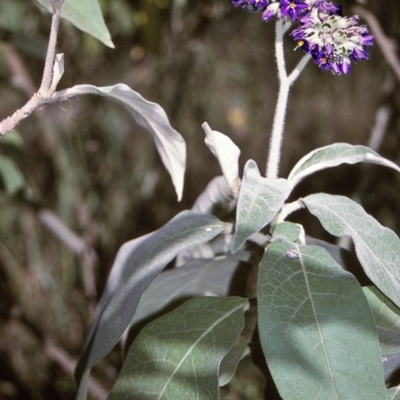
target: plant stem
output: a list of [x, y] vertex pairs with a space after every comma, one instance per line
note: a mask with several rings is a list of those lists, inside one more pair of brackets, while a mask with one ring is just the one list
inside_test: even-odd
[[286, 82], [281, 81], [279, 91], [278, 99], [276, 107], [273, 125], [273, 129], [271, 135], [269, 147], [269, 153], [266, 174], [267, 178], [277, 178], [280, 160], [282, 143], [283, 139], [283, 133], [286, 111], [288, 97], [289, 93], [290, 85]]
[[52, 0], [51, 4], [53, 8], [52, 22], [51, 27], [49, 41], [42, 80], [38, 93], [41, 96], [45, 96], [53, 93], [48, 93], [52, 84], [53, 76], [53, 68], [56, 55], [56, 49], [58, 32], [60, 19], [61, 9], [64, 0], [58, 1]]
[[275, 53], [278, 70], [278, 77], [281, 82], [286, 79], [287, 75], [286, 70], [284, 52], [284, 46], [283, 44], [285, 27], [282, 21], [278, 19], [276, 23], [275, 36]]
[[63, 71], [62, 65], [63, 61], [62, 56], [57, 62], [57, 72], [56, 81], [53, 82], [53, 70], [56, 57], [56, 48], [60, 16], [61, 8], [65, 0], [49, 0], [53, 8], [53, 14], [48, 48], [46, 56], [45, 65], [41, 84], [39, 89], [24, 106], [17, 110], [10, 116], [0, 122], [0, 138], [10, 131], [24, 119], [28, 117], [37, 107], [43, 104], [49, 103], [56, 89], [57, 83], [61, 78]]
[[287, 75], [284, 55], [283, 36], [287, 28], [280, 19], [276, 23], [275, 48], [275, 52], [278, 71], [278, 76], [280, 83], [278, 98], [274, 118], [273, 127], [270, 140], [268, 160], [266, 171], [266, 176], [269, 178], [277, 178], [278, 174], [283, 139], [284, 127], [287, 105], [290, 88], [306, 65], [310, 58], [309, 56], [304, 56], [289, 76]]

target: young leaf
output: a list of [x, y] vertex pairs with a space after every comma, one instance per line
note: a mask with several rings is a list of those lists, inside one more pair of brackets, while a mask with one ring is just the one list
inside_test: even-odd
[[285, 239], [289, 241], [298, 243], [303, 244], [305, 243], [305, 234], [303, 226], [299, 224], [283, 221], [285, 222], [278, 223], [274, 228], [272, 236], [274, 241], [279, 238]]
[[398, 306], [400, 306], [400, 240], [393, 231], [379, 224], [374, 218], [367, 214], [361, 206], [348, 198], [321, 193], [308, 196], [302, 200], [312, 214], [318, 218], [325, 229], [334, 236], [343, 237], [351, 237], [354, 243], [357, 256], [367, 275], [378, 288]]
[[202, 126], [205, 132], [206, 136], [205, 142], [220, 164], [223, 174], [230, 188], [234, 198], [238, 197], [240, 181], [239, 174], [239, 164], [238, 162], [240, 154], [240, 150], [229, 137], [217, 131], [212, 130], [206, 122]]
[[219, 398], [218, 376], [219, 366], [224, 356], [234, 344], [244, 325], [244, 308], [249, 304], [247, 300], [240, 298], [226, 298], [198, 297], [188, 301], [177, 309], [147, 325], [140, 333], [132, 345], [127, 355], [119, 377], [107, 400], [132, 399], [162, 399], [211, 400]]
[[281, 208], [290, 192], [288, 182], [284, 179], [275, 179], [265, 178], [261, 176], [256, 164], [253, 160], [249, 160], [245, 166], [243, 180], [241, 186], [238, 200], [236, 226], [235, 232], [232, 245], [232, 252], [237, 251], [240, 246], [246, 241], [249, 236], [266, 226], [274, 217]]
[[299, 182], [307, 176], [318, 171], [344, 164], [353, 164], [363, 162], [377, 164], [392, 168], [399, 172], [400, 172], [400, 167], [396, 164], [380, 156], [379, 154], [365, 146], [359, 145], [352, 145], [345, 143], [336, 143], [314, 150], [299, 160], [290, 173], [288, 178], [291, 188], [295, 187]]
[[[69, 21], [79, 29], [91, 35], [102, 42], [102, 43], [111, 48], [115, 47], [111, 39], [111, 36], [105, 24], [98, 0], [66, 0], [63, 5], [61, 11], [61, 17]], [[50, 5], [49, 0], [34, 0], [37, 2], [47, 10], [52, 13], [52, 8]]]
[[117, 102], [126, 107], [138, 124], [148, 130], [152, 135], [161, 158], [171, 177], [178, 197], [178, 201], [181, 200], [182, 196], [186, 158], [186, 145], [184, 140], [180, 134], [171, 127], [167, 116], [162, 107], [155, 103], [147, 101], [138, 93], [134, 91], [125, 84], [117, 84], [117, 85], [106, 87], [98, 87], [90, 85], [78, 85], [61, 92], [58, 92], [60, 101], [71, 97], [80, 95], [89, 94], [101, 95]]
[[208, 241], [230, 225], [222, 222], [210, 215], [200, 215], [184, 210], [160, 229], [144, 237], [127, 242], [120, 248], [113, 266], [104, 291], [94, 315], [81, 357], [78, 363], [75, 374], [79, 384], [79, 389], [77, 399], [82, 400], [86, 399], [86, 386], [91, 368], [95, 362], [106, 355], [118, 341], [132, 319], [137, 305], [142, 294], [156, 276], [176, 255], [180, 251], [188, 247]]
[[296, 399], [356, 399], [385, 400], [385, 391], [379, 344], [371, 311], [360, 286], [354, 276], [342, 269], [323, 248], [294, 244], [279, 238], [268, 246], [261, 263], [258, 281], [258, 309], [260, 338], [263, 350], [274, 381], [283, 399], [287, 400]]

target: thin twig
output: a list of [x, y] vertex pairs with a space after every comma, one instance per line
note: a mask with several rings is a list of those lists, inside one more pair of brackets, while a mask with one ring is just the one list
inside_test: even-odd
[[[54, 345], [50, 340], [46, 340], [44, 347], [45, 354], [53, 361], [61, 367], [69, 376], [73, 376], [77, 361], [72, 357], [64, 350]], [[88, 386], [88, 391], [91, 396], [96, 399], [100, 400], [104, 400], [107, 398], [108, 390], [104, 388], [101, 384], [92, 377], [89, 377]]]
[[49, 3], [51, 3], [53, 10], [52, 20], [49, 41], [42, 80], [38, 93], [41, 96], [47, 97], [52, 95], [50, 88], [51, 88], [53, 77], [53, 68], [56, 55], [56, 49], [61, 10], [64, 0], [53, 0]]
[[77, 255], [90, 254], [95, 258], [94, 250], [88, 247], [84, 240], [69, 229], [55, 214], [50, 211], [46, 209], [42, 209], [37, 212], [38, 218], [44, 226], [50, 230], [55, 236], [71, 250]]
[[[46, 56], [45, 65], [41, 84], [38, 92], [34, 94], [28, 102], [21, 108], [13, 113], [12, 115], [0, 122], [0, 138], [10, 131], [24, 119], [28, 117], [37, 107], [48, 102], [56, 89], [56, 85], [61, 78], [60, 74], [57, 74], [57, 82], [53, 85], [53, 71], [56, 55], [56, 48], [61, 8], [65, 0], [50, 0], [53, 7], [53, 14], [48, 48]], [[59, 64], [62, 63], [62, 59], [56, 61], [58, 65], [55, 65], [59, 73], [62, 69]]]

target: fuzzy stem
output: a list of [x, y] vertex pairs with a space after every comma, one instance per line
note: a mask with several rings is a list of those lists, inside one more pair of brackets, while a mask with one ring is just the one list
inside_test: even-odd
[[276, 216], [275, 220], [275, 224], [277, 224], [283, 222], [289, 215], [298, 210], [305, 208], [305, 207], [304, 203], [300, 200], [293, 201], [295, 202], [285, 204], [282, 208], [279, 214]]
[[278, 74], [280, 85], [277, 103], [275, 110], [272, 133], [271, 134], [268, 159], [266, 171], [266, 176], [269, 178], [277, 178], [278, 176], [279, 167], [283, 137], [286, 112], [290, 87], [298, 77], [310, 59], [308, 55], [303, 57], [289, 76], [287, 74], [285, 64], [283, 40], [283, 35], [285, 31], [285, 26], [282, 21], [277, 20], [276, 26], [275, 49]]
[[267, 178], [277, 178], [280, 160], [282, 143], [283, 139], [283, 133], [288, 97], [289, 93], [290, 85], [286, 82], [281, 81], [278, 98], [277, 104], [276, 106], [272, 132], [270, 140], [269, 150], [269, 154], [266, 174]]
[[284, 51], [283, 39], [284, 41], [284, 26], [282, 20], [277, 20], [276, 24], [275, 37], [275, 53], [278, 70], [278, 76], [281, 82], [283, 80], [287, 77], [285, 62]]
[[286, 109], [290, 85], [286, 83], [287, 79], [287, 75], [285, 63], [283, 39], [284, 31], [283, 22], [278, 19], [276, 23], [275, 40], [275, 52], [278, 71], [278, 76], [280, 83], [279, 93], [274, 117], [273, 128], [271, 135], [269, 149], [269, 154], [266, 172], [266, 176], [269, 178], [277, 178], [283, 137], [283, 132]]

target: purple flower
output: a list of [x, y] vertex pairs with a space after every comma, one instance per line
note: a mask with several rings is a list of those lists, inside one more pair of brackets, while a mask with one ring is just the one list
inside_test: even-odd
[[281, 8], [281, 13], [282, 17], [290, 17], [293, 21], [298, 20], [300, 16], [304, 14], [304, 10], [305, 11], [309, 9], [309, 5], [303, 0], [280, 0]]
[[305, 0], [305, 1], [309, 6], [309, 10], [310, 10], [314, 7], [318, 9], [319, 11], [324, 12], [330, 14], [340, 14], [341, 10], [341, 7], [334, 4], [325, 0]]
[[329, 70], [335, 74], [349, 74], [351, 62], [368, 59], [368, 53], [366, 47], [373, 45], [373, 36], [369, 34], [367, 26], [358, 26], [359, 16], [346, 17], [342, 16], [340, 7], [326, 0], [233, 0], [233, 4], [249, 11], [262, 11], [262, 20], [268, 22], [275, 17], [283, 19], [296, 21], [301, 25], [290, 34], [297, 42], [297, 46], [312, 57], [317, 65], [323, 70]]
[[262, 18], [264, 22], [268, 22], [274, 18], [276, 16], [280, 17], [281, 15], [280, 9], [281, 5], [279, 2], [274, 2], [269, 5], [262, 14]]
[[355, 61], [368, 59], [368, 53], [365, 47], [372, 45], [373, 36], [369, 34], [367, 26], [357, 26], [359, 19], [357, 15], [349, 18], [333, 14], [329, 15], [331, 11], [327, 14], [319, 9], [316, 2], [311, 11], [300, 19], [300, 27], [292, 32], [291, 35], [298, 43], [298, 47], [302, 48], [305, 52], [313, 57], [316, 64], [320, 66], [323, 70], [329, 70], [335, 74], [348, 74], [350, 71], [350, 63]]
[[267, 0], [233, 0], [233, 5], [237, 7], [240, 7], [246, 10], [251, 12], [264, 11], [270, 2]]

